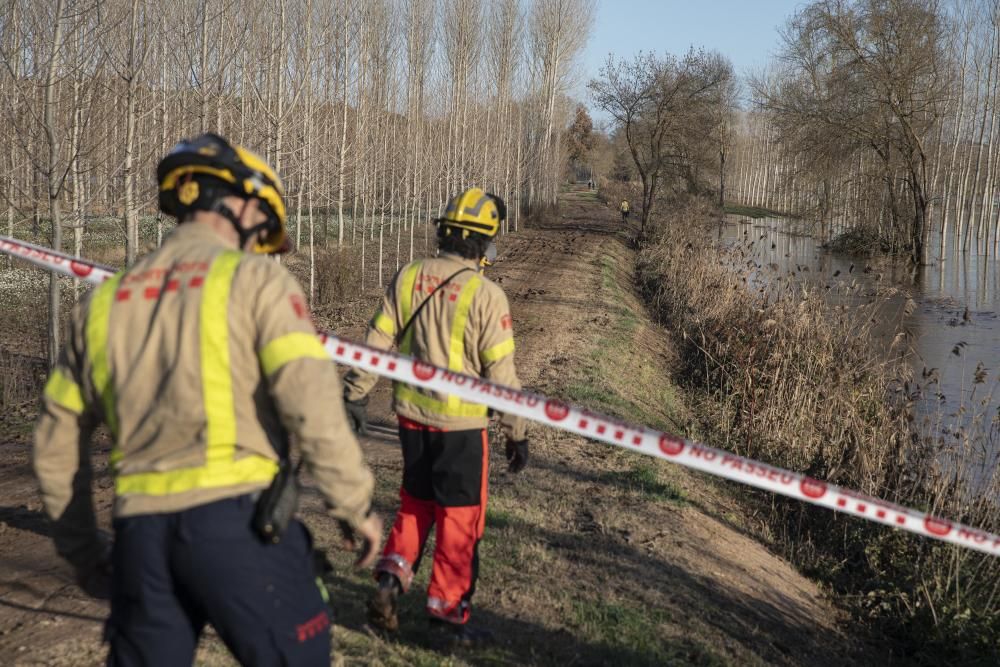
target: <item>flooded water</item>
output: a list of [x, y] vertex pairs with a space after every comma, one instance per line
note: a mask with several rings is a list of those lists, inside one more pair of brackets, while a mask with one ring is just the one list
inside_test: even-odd
[[[787, 232], [789, 227], [783, 219], [765, 218], [756, 220], [730, 215], [719, 231], [721, 241], [734, 245], [743, 244], [747, 258], [761, 268], [753, 270], [757, 281], [765, 290], [776, 277], [824, 287], [857, 283], [859, 298], [868, 298], [877, 292], [886, 296], [875, 331], [885, 349], [900, 329], [910, 333], [908, 342], [913, 351], [910, 362], [917, 374], [934, 369], [939, 379], [940, 396], [927, 398], [919, 408], [923, 415], [940, 418], [943, 427], [967, 426], [976, 414], [989, 421], [997, 417], [1000, 404], [1000, 264], [994, 257], [954, 253], [942, 259], [932, 248], [935, 264], [911, 270], [905, 263], [830, 253], [814, 238]], [[979, 368], [986, 370], [978, 375], [982, 383], [973, 383]], [[843, 293], [831, 288], [830, 294]]]

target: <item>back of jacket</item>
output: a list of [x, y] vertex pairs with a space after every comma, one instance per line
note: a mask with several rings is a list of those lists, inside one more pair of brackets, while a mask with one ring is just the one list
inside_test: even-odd
[[227, 249], [209, 227], [189, 222], [178, 227], [161, 248], [93, 291], [74, 315], [67, 347], [47, 386], [42, 414], [36, 433], [36, 467], [49, 513], [58, 518], [70, 502], [65, 477], [84, 465], [76, 454], [61, 453], [89, 416], [108, 424], [115, 440], [110, 460], [115, 478], [115, 516], [176, 511], [267, 487], [275, 474], [279, 457], [287, 452], [290, 434], [296, 437], [309, 468], [335, 516], [358, 524], [369, 508], [372, 481], [338, 398], [342, 392], [337, 372], [317, 339], [301, 289], [286, 269], [269, 259]]
[[[479, 263], [450, 254], [414, 261], [402, 268], [388, 288], [381, 307], [368, 327], [367, 344], [388, 350], [406, 329], [399, 343], [400, 352], [437, 366], [468, 375], [483, 377], [515, 389], [521, 388], [514, 364], [514, 337], [508, 300], [500, 287], [478, 273]], [[457, 430], [485, 428], [488, 422], [486, 406], [462, 401], [456, 396], [442, 394], [400, 383], [394, 383], [394, 408], [400, 416], [442, 429]], [[377, 376], [352, 369], [345, 379], [348, 400], [356, 400], [367, 394], [377, 381]], [[508, 437], [515, 440], [524, 439], [526, 431], [524, 420], [514, 415], [501, 415], [501, 425]]]

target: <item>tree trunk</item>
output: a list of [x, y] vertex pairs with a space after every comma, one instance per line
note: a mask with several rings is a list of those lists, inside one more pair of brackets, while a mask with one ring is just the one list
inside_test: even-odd
[[[59, 68], [59, 53], [62, 46], [64, 14], [64, 0], [57, 0], [54, 15], [54, 33], [51, 47], [44, 92], [44, 130], [48, 146], [48, 157], [46, 167], [47, 188], [53, 249], [57, 252], [62, 252], [61, 187], [62, 182], [57, 176], [59, 164], [60, 150], [59, 133], [56, 127], [56, 97], [57, 75]], [[61, 347], [60, 308], [61, 304], [59, 278], [53, 271], [49, 276], [49, 300], [48, 337], [47, 353], [49, 365], [54, 366], [57, 361]]]
[[[71, 135], [71, 146], [70, 150], [71, 160], [69, 172], [72, 176], [73, 189], [72, 194], [73, 250], [74, 256], [80, 257], [82, 253], [83, 220], [83, 205], [82, 176], [79, 161], [81, 134], [82, 111], [80, 107], [81, 83], [80, 76], [75, 76], [73, 83], [73, 117]], [[74, 277], [72, 289], [74, 303], [78, 301], [80, 290], [80, 280]]]
[[347, 0], [344, 0], [344, 11], [343, 24], [341, 28], [343, 32], [342, 53], [342, 107], [340, 144], [338, 168], [338, 247], [342, 247], [344, 243], [344, 212], [347, 142], [348, 98], [349, 69], [348, 56], [349, 29], [350, 25], [347, 7]]
[[958, 85], [959, 90], [958, 115], [954, 129], [951, 157], [944, 186], [942, 218], [940, 235], [941, 241], [941, 257], [947, 257], [947, 235], [949, 216], [949, 205], [952, 200], [952, 187], [956, 169], [956, 163], [965, 111], [965, 84], [967, 68], [967, 55], [969, 43], [968, 36], [965, 36]]
[[126, 266], [134, 265], [138, 255], [139, 235], [139, 215], [135, 187], [135, 168], [134, 164], [135, 140], [137, 120], [136, 103], [139, 68], [137, 61], [137, 40], [141, 37], [138, 33], [139, 11], [139, 0], [132, 0], [130, 15], [130, 26], [127, 67], [126, 72], [126, 103], [125, 134], [123, 164], [124, 185], [124, 222], [126, 230]]
[[725, 197], [725, 179], [726, 157], [726, 153], [724, 149], [720, 147], [719, 154], [720, 161], [719, 178], [719, 198], [718, 202], [720, 208], [724, 207]]

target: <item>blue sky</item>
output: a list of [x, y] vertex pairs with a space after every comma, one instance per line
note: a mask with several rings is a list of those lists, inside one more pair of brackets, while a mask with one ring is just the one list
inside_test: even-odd
[[738, 75], [742, 76], [748, 68], [761, 66], [767, 63], [778, 42], [777, 29], [794, 10], [803, 4], [802, 0], [678, 0], [598, 0], [594, 29], [581, 60], [581, 80], [577, 97], [591, 104], [585, 88], [586, 82], [597, 75], [609, 52], [627, 57], [641, 50], [682, 54], [691, 46], [717, 50], [730, 58]]

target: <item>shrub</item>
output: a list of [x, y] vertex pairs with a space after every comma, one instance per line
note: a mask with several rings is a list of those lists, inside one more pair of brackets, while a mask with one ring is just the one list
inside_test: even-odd
[[[996, 467], [997, 419], [988, 414], [966, 421], [962, 427], [947, 427], [945, 418], [918, 420], [914, 405], [937, 390], [933, 373], [915, 378], [897, 344], [889, 358], [879, 353], [869, 326], [878, 312], [878, 301], [859, 300], [858, 285], [848, 285], [841, 296], [863, 305], [833, 307], [823, 291], [772, 276], [766, 289], [759, 281], [760, 272], [769, 270], [751, 261], [749, 244], [723, 250], [712, 245], [714, 223], [704, 203], [692, 202], [675, 209], [657, 224], [658, 233], [639, 254], [638, 281], [657, 316], [671, 329], [680, 350], [682, 380], [709, 398], [708, 429], [722, 447], [869, 494], [997, 532], [1000, 479]], [[896, 647], [915, 663], [935, 664], [943, 660], [975, 660], [994, 655], [1000, 633], [1000, 559], [921, 538], [794, 501], [762, 495], [772, 542], [803, 569], [817, 574], [858, 603], [854, 610], [897, 639]], [[985, 372], [975, 378], [984, 384]]]

